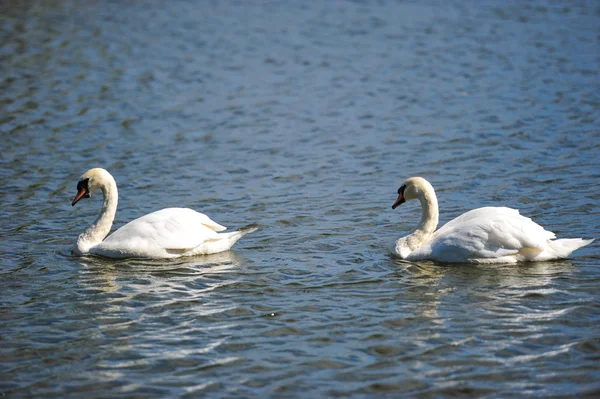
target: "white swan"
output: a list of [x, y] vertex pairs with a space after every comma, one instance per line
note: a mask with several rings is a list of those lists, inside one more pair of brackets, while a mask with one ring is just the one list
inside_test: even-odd
[[394, 209], [406, 201], [416, 199], [420, 201], [422, 209], [422, 217], [416, 230], [411, 234], [396, 240], [395, 252], [404, 260], [432, 260], [453, 263], [465, 262], [480, 263], [515, 263], [521, 261], [543, 261], [566, 257], [579, 248], [589, 244], [595, 240], [573, 239], [556, 239], [555, 234], [545, 229], [528, 218], [520, 215], [518, 210], [504, 207], [485, 207], [469, 211], [449, 222], [435, 232], [438, 222], [438, 204], [434, 189], [428, 181], [420, 177], [412, 177], [405, 181], [398, 191], [399, 196], [392, 207]]
[[227, 229], [203, 214], [187, 208], [167, 208], [145, 215], [126, 224], [105, 239], [111, 228], [116, 212], [118, 200], [117, 184], [111, 174], [102, 168], [93, 168], [82, 175], [77, 185], [77, 193], [72, 202], [72, 207], [83, 198], [88, 198], [98, 190], [102, 191], [104, 198], [100, 214], [96, 221], [78, 237], [77, 244], [72, 252], [76, 255], [94, 254], [112, 258], [175, 258], [185, 256], [211, 254], [229, 250], [237, 240], [246, 234], [256, 230], [256, 227], [225, 233], [216, 233]]

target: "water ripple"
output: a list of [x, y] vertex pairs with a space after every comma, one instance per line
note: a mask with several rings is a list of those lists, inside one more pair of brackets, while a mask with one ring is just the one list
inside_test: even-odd
[[[60, 0], [50, 4], [8, 1], [1, 5], [0, 186], [1, 349], [0, 392], [9, 397], [320, 397], [343, 396], [362, 398], [408, 396], [593, 397], [598, 391], [598, 263], [595, 243], [568, 260], [522, 265], [441, 265], [430, 262], [410, 263], [389, 256], [393, 240], [414, 228], [420, 217], [416, 204], [391, 212], [397, 186], [409, 175], [426, 176], [437, 188], [442, 223], [474, 207], [500, 204], [516, 208], [562, 237], [597, 237], [600, 227], [597, 212], [599, 166], [598, 12], [591, 3], [573, 1], [526, 4], [486, 2], [369, 2], [207, 4], [183, 0], [170, 7], [156, 1], [119, 3]], [[77, 177], [94, 165], [109, 169], [119, 184], [119, 207], [114, 228], [151, 211], [170, 206], [194, 207], [233, 229], [256, 222], [262, 227], [226, 253], [173, 261], [123, 260], [72, 257], [71, 246], [101, 207], [97, 197], [71, 208]]]

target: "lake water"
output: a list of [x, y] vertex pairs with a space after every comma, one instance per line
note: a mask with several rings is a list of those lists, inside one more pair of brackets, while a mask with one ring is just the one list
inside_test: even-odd
[[[4, 2], [0, 5], [0, 238], [0, 356], [0, 393], [8, 398], [321, 397], [592, 397], [600, 395], [600, 255], [598, 241], [576, 252], [570, 260], [503, 266], [455, 265], [404, 262], [391, 256], [393, 241], [412, 230], [421, 216], [417, 202], [390, 209], [402, 180], [413, 175], [425, 176], [437, 188], [442, 223], [472, 208], [491, 205], [512, 206], [562, 237], [600, 238], [600, 9], [594, 1], [330, 1], [326, 2], [80, 1]], [[136, 217], [169, 206], [192, 207], [231, 229], [257, 222], [262, 229], [241, 239], [231, 252], [176, 261], [119, 261], [72, 257], [69, 253], [78, 235], [95, 219], [102, 201], [97, 196], [70, 207], [79, 176], [90, 167], [106, 167], [118, 181], [120, 201], [114, 228]]]

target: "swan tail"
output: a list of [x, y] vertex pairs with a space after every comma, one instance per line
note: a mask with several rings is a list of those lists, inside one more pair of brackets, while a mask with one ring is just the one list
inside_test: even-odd
[[590, 244], [595, 240], [593, 239], [572, 238], [574, 239], [565, 238], [565, 239], [550, 240], [548, 243], [548, 248], [539, 254], [533, 259], [527, 259], [530, 260], [537, 260], [542, 261], [556, 259], [567, 258], [572, 253], [578, 249]]
[[229, 250], [239, 239], [248, 234], [257, 230], [258, 226], [253, 224], [244, 227], [232, 232], [223, 233], [219, 233], [217, 237], [206, 241], [192, 251], [194, 255], [205, 255], [212, 254]]
[[251, 233], [257, 230], [258, 230], [258, 226], [254, 224], [253, 224], [241, 228], [235, 231], [227, 233], [220, 233], [219, 236], [221, 236], [223, 240], [224, 239], [231, 241], [231, 246], [241, 238], [247, 234]]

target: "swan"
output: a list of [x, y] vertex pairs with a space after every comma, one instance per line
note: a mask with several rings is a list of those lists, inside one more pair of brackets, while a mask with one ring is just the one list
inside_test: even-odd
[[217, 233], [227, 228], [211, 220], [208, 216], [188, 208], [167, 208], [143, 216], [128, 223], [107, 237], [112, 225], [116, 212], [118, 200], [117, 186], [114, 177], [103, 168], [93, 168], [84, 173], [77, 184], [77, 193], [72, 202], [72, 207], [83, 198], [88, 198], [100, 189], [104, 197], [100, 214], [96, 221], [79, 236], [72, 254], [80, 256], [91, 254], [112, 258], [176, 258], [186, 256], [211, 254], [229, 250], [233, 244], [246, 234], [257, 230], [256, 226], [225, 233]]
[[411, 177], [404, 182], [398, 190], [398, 198], [392, 206], [392, 210], [409, 200], [417, 199], [421, 202], [422, 216], [418, 226], [414, 232], [397, 240], [395, 247], [396, 254], [401, 258], [407, 260], [431, 260], [452, 263], [515, 263], [521, 261], [544, 261], [567, 257], [574, 251], [594, 241], [579, 238], [571, 239], [556, 239], [555, 234], [546, 230], [529, 218], [520, 215], [518, 210], [505, 207], [485, 207], [471, 210], [452, 220], [436, 231], [439, 215], [437, 197], [431, 184], [422, 177]]

